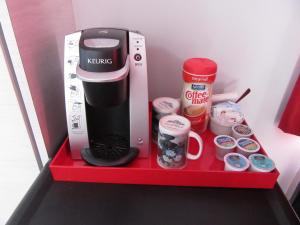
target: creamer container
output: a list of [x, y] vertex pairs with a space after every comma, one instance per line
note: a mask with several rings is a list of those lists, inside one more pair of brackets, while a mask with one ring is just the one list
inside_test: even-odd
[[182, 93], [181, 97], [182, 107], [182, 115], [189, 119], [192, 125], [192, 130], [201, 133], [206, 130], [210, 114], [211, 107], [212, 85], [216, 77], [217, 68], [217, 64], [213, 61], [209, 59], [205, 58], [192, 58], [185, 61], [183, 67], [183, 74], [184, 84]]

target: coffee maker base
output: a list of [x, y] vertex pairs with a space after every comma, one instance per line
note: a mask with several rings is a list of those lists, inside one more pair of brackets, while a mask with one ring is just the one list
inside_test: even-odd
[[99, 158], [94, 157], [90, 148], [84, 148], [83, 150], [82, 148], [81, 154], [82, 158], [89, 164], [95, 166], [110, 167], [117, 166], [121, 166], [125, 165], [129, 163], [135, 158], [136, 158], [139, 153], [139, 150], [136, 148], [130, 148], [128, 154], [124, 156], [119, 159], [115, 160], [107, 160]]

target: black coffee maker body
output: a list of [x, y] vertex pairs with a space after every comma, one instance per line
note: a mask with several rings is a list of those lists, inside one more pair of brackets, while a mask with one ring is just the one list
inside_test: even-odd
[[[81, 152], [81, 157], [90, 164], [98, 166], [118, 166], [127, 164], [139, 155], [142, 157], [147, 157], [149, 152], [148, 101], [147, 76], [145, 45], [143, 36], [123, 29], [94, 28], [82, 31], [78, 43], [79, 60], [76, 69], [76, 73], [77, 79], [82, 83], [82, 90], [84, 97], [85, 114], [83, 117], [88, 139], [80, 143], [79, 147]], [[82, 135], [79, 139], [85, 139]]]

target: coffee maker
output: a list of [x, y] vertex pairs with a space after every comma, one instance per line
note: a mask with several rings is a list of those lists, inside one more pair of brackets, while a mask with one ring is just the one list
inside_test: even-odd
[[129, 163], [136, 157], [149, 157], [149, 136], [147, 63], [146, 58], [145, 39], [143, 35], [123, 29], [109, 28], [92, 28], [70, 34], [65, 37], [64, 74], [65, 95], [67, 122], [71, 154], [73, 159], [84, 159], [87, 163], [97, 166], [120, 166]]

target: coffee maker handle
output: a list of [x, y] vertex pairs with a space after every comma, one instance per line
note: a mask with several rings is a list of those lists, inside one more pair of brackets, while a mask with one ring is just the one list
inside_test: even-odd
[[201, 137], [196, 133], [192, 131], [189, 132], [189, 137], [191, 138], [195, 138], [198, 143], [199, 147], [198, 149], [198, 153], [195, 155], [188, 152], [187, 154], [187, 158], [191, 160], [195, 160], [199, 158], [200, 158], [201, 154], [202, 154], [203, 146], [203, 142]]

